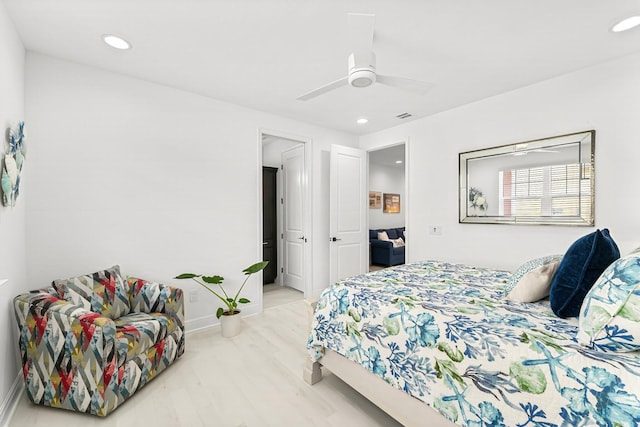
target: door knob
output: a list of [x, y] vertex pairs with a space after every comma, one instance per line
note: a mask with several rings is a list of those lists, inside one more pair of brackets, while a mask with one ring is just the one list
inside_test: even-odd
[[330, 238], [331, 239], [329, 240], [334, 242], [342, 240], [342, 239], [334, 237]]
[[303, 236], [298, 238], [299, 240], [303, 240], [306, 238]]

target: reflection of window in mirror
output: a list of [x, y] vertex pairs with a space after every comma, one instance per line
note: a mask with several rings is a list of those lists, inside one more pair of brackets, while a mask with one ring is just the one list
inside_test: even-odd
[[520, 169], [507, 169], [499, 172], [499, 216], [550, 217], [574, 217], [587, 215], [591, 210], [591, 192], [590, 186], [591, 164], [564, 164]]

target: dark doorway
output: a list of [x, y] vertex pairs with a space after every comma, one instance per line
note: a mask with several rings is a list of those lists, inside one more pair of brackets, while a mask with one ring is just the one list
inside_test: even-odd
[[263, 284], [267, 284], [274, 283], [277, 275], [277, 209], [276, 176], [278, 169], [273, 167], [263, 167], [263, 261], [269, 261], [269, 263], [263, 272]]

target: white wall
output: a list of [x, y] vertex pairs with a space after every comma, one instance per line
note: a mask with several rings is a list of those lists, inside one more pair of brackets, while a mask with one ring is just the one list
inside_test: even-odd
[[[638, 180], [640, 120], [640, 55], [634, 55], [586, 69], [376, 133], [361, 137], [361, 148], [368, 149], [382, 146], [390, 140], [409, 139], [409, 197], [411, 201], [408, 222], [411, 239], [410, 261], [437, 259], [508, 269], [513, 269], [529, 258], [563, 252], [575, 239], [595, 229], [587, 227], [458, 224], [458, 153], [488, 147], [591, 129], [596, 129], [596, 228], [608, 228], [623, 252], [640, 242], [640, 198], [634, 196]], [[443, 232], [441, 236], [428, 235], [428, 225], [441, 225]]]
[[400, 213], [383, 213], [383, 206], [378, 209], [368, 209], [370, 229], [390, 228], [405, 227], [405, 173], [404, 168], [392, 167], [369, 162], [369, 191], [375, 191], [383, 193], [394, 193], [400, 195]]
[[[193, 290], [199, 290], [200, 301], [186, 305], [187, 329], [193, 329], [215, 323], [215, 300], [190, 281], [172, 280], [175, 275], [186, 271], [223, 275], [227, 284], [238, 287], [243, 277], [241, 270], [262, 256], [262, 237], [258, 236], [259, 166], [262, 145], [258, 141], [258, 129], [271, 129], [311, 139], [314, 159], [312, 167], [313, 211], [313, 233], [309, 243], [313, 248], [314, 269], [312, 273], [315, 294], [328, 285], [328, 198], [328, 151], [333, 143], [357, 147], [358, 139], [349, 135], [240, 107], [197, 95], [29, 52], [26, 70], [26, 113], [31, 126], [30, 164], [32, 189], [27, 212], [29, 257], [29, 281], [33, 287], [46, 286], [52, 279], [90, 272], [119, 263], [124, 273], [178, 285], [188, 294]], [[253, 302], [244, 308], [245, 315], [257, 312], [261, 303], [257, 276], [246, 286], [245, 296]]]
[[[21, 193], [14, 207], [5, 207], [0, 204], [0, 280], [5, 279], [10, 280], [0, 287], [0, 379], [0, 424], [9, 399], [9, 392], [19, 371], [16, 340], [14, 313], [12, 306], [12, 297], [29, 288], [26, 278], [26, 249], [25, 244], [26, 222], [26, 201], [32, 188], [30, 177], [31, 164], [30, 153], [27, 153], [21, 176]], [[24, 73], [25, 51], [2, 2], [0, 2], [0, 132], [1, 136], [0, 153], [4, 156], [7, 146], [5, 130], [24, 118]], [[30, 124], [26, 122], [26, 128], [28, 133]]]

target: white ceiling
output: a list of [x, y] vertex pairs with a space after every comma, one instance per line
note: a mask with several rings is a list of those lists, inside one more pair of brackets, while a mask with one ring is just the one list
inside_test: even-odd
[[[616, 35], [608, 30], [619, 18], [640, 13], [640, 2], [636, 0], [454, 0], [96, 0], [3, 0], [27, 49], [60, 58], [117, 72], [244, 106], [361, 135], [383, 129], [631, 53], [640, 51], [640, 28]], [[436, 86], [423, 97], [377, 84], [363, 90], [346, 86], [306, 102], [295, 100], [300, 95], [346, 75], [348, 53], [347, 12], [376, 14], [374, 45], [379, 73], [432, 82]], [[107, 32], [121, 34], [134, 45], [131, 51], [117, 51], [104, 45], [100, 37]], [[414, 116], [400, 121], [395, 115], [409, 111]], [[369, 117], [368, 125], [356, 125], [356, 118]]]
[[[405, 160], [405, 144], [400, 144], [389, 147], [369, 152], [369, 163], [390, 167], [400, 168], [405, 169], [404, 159]], [[403, 163], [399, 164], [395, 161], [402, 161]]]

